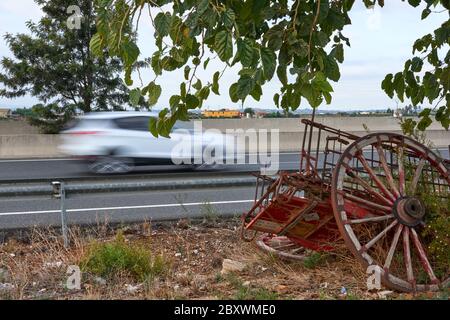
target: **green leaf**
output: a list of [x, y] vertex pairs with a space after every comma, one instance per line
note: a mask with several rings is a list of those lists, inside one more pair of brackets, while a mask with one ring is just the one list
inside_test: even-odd
[[151, 66], [156, 75], [161, 75], [162, 73], [162, 68], [160, 58], [160, 52], [158, 51], [156, 51], [153, 55], [151, 59]]
[[149, 130], [154, 137], [158, 137], [157, 123], [157, 119], [153, 117], [151, 117], [149, 123]]
[[238, 102], [239, 98], [237, 95], [237, 87], [238, 87], [237, 83], [235, 83], [231, 85], [229, 89], [229, 95], [233, 103], [234, 103]]
[[139, 101], [141, 97], [141, 92], [139, 88], [134, 88], [136, 89], [131, 90], [129, 95], [130, 95], [129, 99], [130, 103], [133, 107], [136, 107], [139, 103]]
[[432, 123], [432, 119], [428, 116], [430, 115], [423, 115], [421, 119], [417, 125], [417, 128], [421, 131], [425, 131]]
[[127, 67], [125, 70], [125, 75], [124, 80], [126, 85], [129, 86], [133, 85], [133, 81], [131, 77], [132, 69], [131, 67]]
[[235, 21], [236, 17], [236, 16], [233, 10], [229, 8], [228, 7], [224, 13], [223, 12], [223, 17], [222, 17], [225, 27], [230, 28], [232, 27]]
[[187, 92], [186, 87], [186, 83], [184, 82], [183, 81], [180, 85], [180, 94], [182, 99], [184, 100], [186, 96]]
[[259, 101], [262, 95], [262, 89], [260, 85], [256, 84], [255, 84], [254, 88], [251, 92], [250, 94], [253, 98], [254, 100]]
[[238, 39], [237, 42], [237, 53], [239, 56], [241, 62], [244, 67], [250, 67], [252, 63], [253, 59], [253, 54], [254, 50], [251, 41], [247, 39]]
[[416, 7], [420, 5], [421, 0], [408, 0], [408, 2], [411, 6]]
[[203, 65], [203, 69], [204, 67], [205, 71], [209, 63], [210, 59], [209, 57], [204, 61]]
[[323, 92], [327, 92], [328, 93], [333, 91], [333, 89], [329, 82], [328, 82], [323, 74], [324, 73], [319, 72], [313, 80], [312, 83], [312, 85]]
[[140, 53], [140, 51], [136, 44], [133, 42], [124, 42], [122, 46], [122, 55], [125, 65], [131, 66], [137, 59]]
[[274, 74], [276, 66], [276, 56], [274, 52], [270, 49], [266, 47], [261, 47], [260, 52], [263, 69], [265, 78], [270, 81], [272, 78]]
[[278, 109], [279, 107], [279, 102], [280, 96], [277, 92], [276, 94], [274, 94], [273, 100], [275, 105], [276, 105]]
[[220, 95], [219, 90], [219, 84], [218, 79], [219, 81], [220, 72], [218, 71], [214, 73], [213, 77], [213, 81], [211, 90], [217, 95]]
[[246, 100], [245, 99], [250, 93], [253, 89], [255, 84], [254, 80], [251, 77], [247, 76], [243, 76], [238, 80], [237, 84], [236, 93], [238, 98], [242, 100]]
[[189, 74], [191, 69], [190, 66], [186, 65], [184, 69], [184, 76], [185, 80], [189, 80]]
[[172, 20], [171, 14], [168, 12], [164, 13], [160, 12], [161, 13], [158, 13], [154, 20], [155, 26], [155, 28], [159, 35], [163, 37], [169, 35], [169, 32], [171, 28]]
[[388, 74], [382, 82], [381, 87], [386, 93], [390, 98], [393, 98], [394, 92], [394, 87], [392, 82], [393, 78], [393, 74]]
[[217, 53], [219, 57], [222, 61], [228, 61], [233, 55], [233, 51], [232, 38], [231, 34], [227, 31], [222, 31], [218, 33], [217, 33], [215, 37], [215, 39], [214, 48]]
[[324, 60], [324, 72], [327, 78], [336, 82], [340, 79], [340, 74], [339, 67], [335, 59], [330, 56], [326, 56]]
[[193, 95], [191, 94], [187, 94], [186, 99], [186, 107], [189, 109], [194, 109], [198, 107], [200, 103], [199, 99]]
[[404, 81], [403, 74], [400, 72], [399, 72], [394, 76], [393, 86], [397, 94], [397, 96], [402, 103], [404, 100], [405, 83]]
[[174, 95], [170, 97], [169, 102], [170, 107], [173, 108], [177, 107], [180, 102], [181, 98], [179, 95]]
[[324, 92], [322, 93], [325, 99], [327, 104], [330, 104], [332, 100], [332, 98], [331, 94], [327, 92]]
[[277, 68], [277, 74], [278, 78], [283, 85], [287, 85], [287, 78], [286, 67], [281, 65], [280, 64]]
[[202, 87], [202, 83], [200, 79], [198, 79], [196, 83], [193, 84], [193, 88], [197, 90], [200, 90]]
[[427, 8], [423, 10], [421, 15], [421, 19], [423, 20], [428, 17], [428, 16], [431, 12], [431, 10]]
[[450, 106], [441, 106], [436, 113], [435, 117], [437, 121], [441, 122], [442, 126], [447, 130], [449, 129], [450, 123]]
[[99, 33], [97, 33], [91, 38], [90, 43], [90, 50], [93, 54], [97, 56], [101, 56], [103, 52], [102, 37]]
[[155, 105], [158, 101], [162, 91], [161, 86], [156, 84], [153, 80], [148, 86], [148, 91], [149, 99], [148, 104], [149, 102], [149, 106], [151, 106]]
[[420, 72], [422, 70], [423, 62], [421, 58], [415, 57], [411, 60], [411, 71], [416, 72]]
[[344, 59], [344, 51], [343, 46], [342, 44], [338, 44], [332, 49], [331, 54], [332, 55], [333, 55], [339, 63], [343, 63]]

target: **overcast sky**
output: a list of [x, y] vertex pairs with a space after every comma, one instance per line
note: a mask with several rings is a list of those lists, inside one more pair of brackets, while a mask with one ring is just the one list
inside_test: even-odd
[[[433, 13], [424, 21], [420, 20], [421, 10], [414, 8], [399, 0], [385, 1], [385, 8], [367, 9], [362, 5], [362, 1], [358, 1], [350, 15], [353, 24], [344, 28], [344, 34], [351, 40], [351, 48], [346, 48], [345, 55], [345, 61], [341, 66], [341, 78], [339, 83], [333, 83], [335, 91], [331, 105], [324, 105], [320, 108], [348, 110], [355, 109], [384, 109], [388, 107], [395, 107], [396, 102], [388, 98], [380, 88], [381, 82], [387, 73], [395, 73], [402, 69], [405, 60], [412, 56], [412, 45], [416, 39], [435, 29], [449, 17], [444, 13]], [[30, 20], [37, 21], [43, 14], [33, 0], [0, 0], [0, 57], [11, 55], [3, 39], [4, 33], [26, 33], [25, 21]], [[231, 69], [222, 78], [220, 96], [211, 94], [204, 107], [209, 109], [230, 108], [237, 108], [241, 105], [232, 103], [228, 95], [228, 87], [237, 80], [236, 69]], [[157, 107], [162, 107], [168, 104], [168, 99], [173, 93], [177, 93], [180, 81], [183, 77], [181, 72], [167, 73], [157, 81], [163, 88], [163, 93]], [[149, 19], [142, 19], [139, 31], [139, 45], [141, 49], [141, 58], [148, 57], [155, 49], [152, 37], [154, 32]], [[244, 107], [275, 108], [272, 99], [274, 93], [278, 91], [279, 83], [275, 78], [263, 88], [263, 95], [260, 102], [256, 102], [251, 98], [247, 98]], [[8, 99], [0, 98], [0, 107], [8, 107], [12, 108], [30, 106], [38, 102], [35, 98], [26, 96], [18, 99]], [[221, 65], [217, 61], [209, 64], [208, 69], [200, 74], [203, 83], [207, 82], [215, 71], [221, 69]], [[143, 83], [150, 81], [154, 76], [150, 68], [142, 71]], [[302, 100], [301, 108], [309, 107], [306, 100]], [[73, 3], [69, 0], [68, 5]]]

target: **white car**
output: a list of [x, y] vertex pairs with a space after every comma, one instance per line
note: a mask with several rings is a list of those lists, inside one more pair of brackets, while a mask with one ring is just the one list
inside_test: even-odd
[[74, 120], [61, 132], [62, 144], [58, 147], [62, 153], [81, 159], [87, 160], [90, 171], [97, 173], [122, 173], [131, 171], [134, 166], [160, 164], [186, 164], [194, 166], [217, 165], [225, 162], [227, 157], [233, 160], [234, 154], [226, 153], [226, 145], [234, 147], [234, 137], [225, 135], [219, 132], [212, 132], [197, 130], [199, 125], [191, 122], [176, 121], [169, 138], [161, 137], [156, 138], [149, 132], [149, 122], [151, 117], [157, 117], [157, 113], [145, 112], [99, 112], [85, 115]]

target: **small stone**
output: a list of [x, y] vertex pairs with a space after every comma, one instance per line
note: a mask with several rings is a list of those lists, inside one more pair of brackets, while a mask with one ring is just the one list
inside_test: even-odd
[[13, 284], [9, 283], [0, 283], [0, 291], [6, 291], [13, 290], [15, 288]]
[[16, 255], [14, 253], [10, 253], [9, 256], [14, 258]]
[[131, 294], [135, 294], [141, 287], [142, 285], [140, 284], [135, 286], [127, 284], [124, 286], [126, 287], [126, 291]]
[[243, 286], [248, 287], [250, 286], [251, 282], [249, 281], [245, 281], [244, 283], [243, 281]]
[[175, 285], [173, 289], [176, 291], [177, 291], [181, 288], [180, 287], [179, 285]]
[[55, 262], [48, 262], [44, 264], [44, 267], [51, 268], [59, 268], [63, 265], [62, 261], [59, 261]]
[[280, 284], [275, 287], [275, 291], [278, 293], [285, 293], [287, 291], [288, 287], [285, 285]]
[[226, 274], [232, 272], [242, 272], [245, 268], [246, 266], [247, 265], [241, 262], [229, 259], [224, 259], [222, 263], [222, 267], [221, 274]]
[[176, 252], [178, 253], [175, 253], [175, 257], [181, 257], [182, 254], [180, 252]]
[[104, 285], [108, 284], [107, 283], [105, 279], [101, 277], [95, 277], [94, 280], [97, 284]]
[[386, 290], [384, 291], [378, 292], [377, 294], [380, 299], [384, 299], [389, 295], [393, 294], [395, 292], [387, 290]]
[[197, 255], [199, 252], [198, 250], [193, 250], [193, 253]]

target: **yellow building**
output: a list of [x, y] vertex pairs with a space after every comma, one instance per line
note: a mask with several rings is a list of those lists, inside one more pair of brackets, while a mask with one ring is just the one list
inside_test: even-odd
[[208, 110], [202, 111], [202, 116], [206, 118], [240, 118], [241, 116], [241, 112], [237, 110], [228, 110], [225, 109], [216, 111]]
[[0, 108], [0, 118], [7, 118], [11, 116], [11, 114], [12, 114], [10, 109], [2, 108]]

